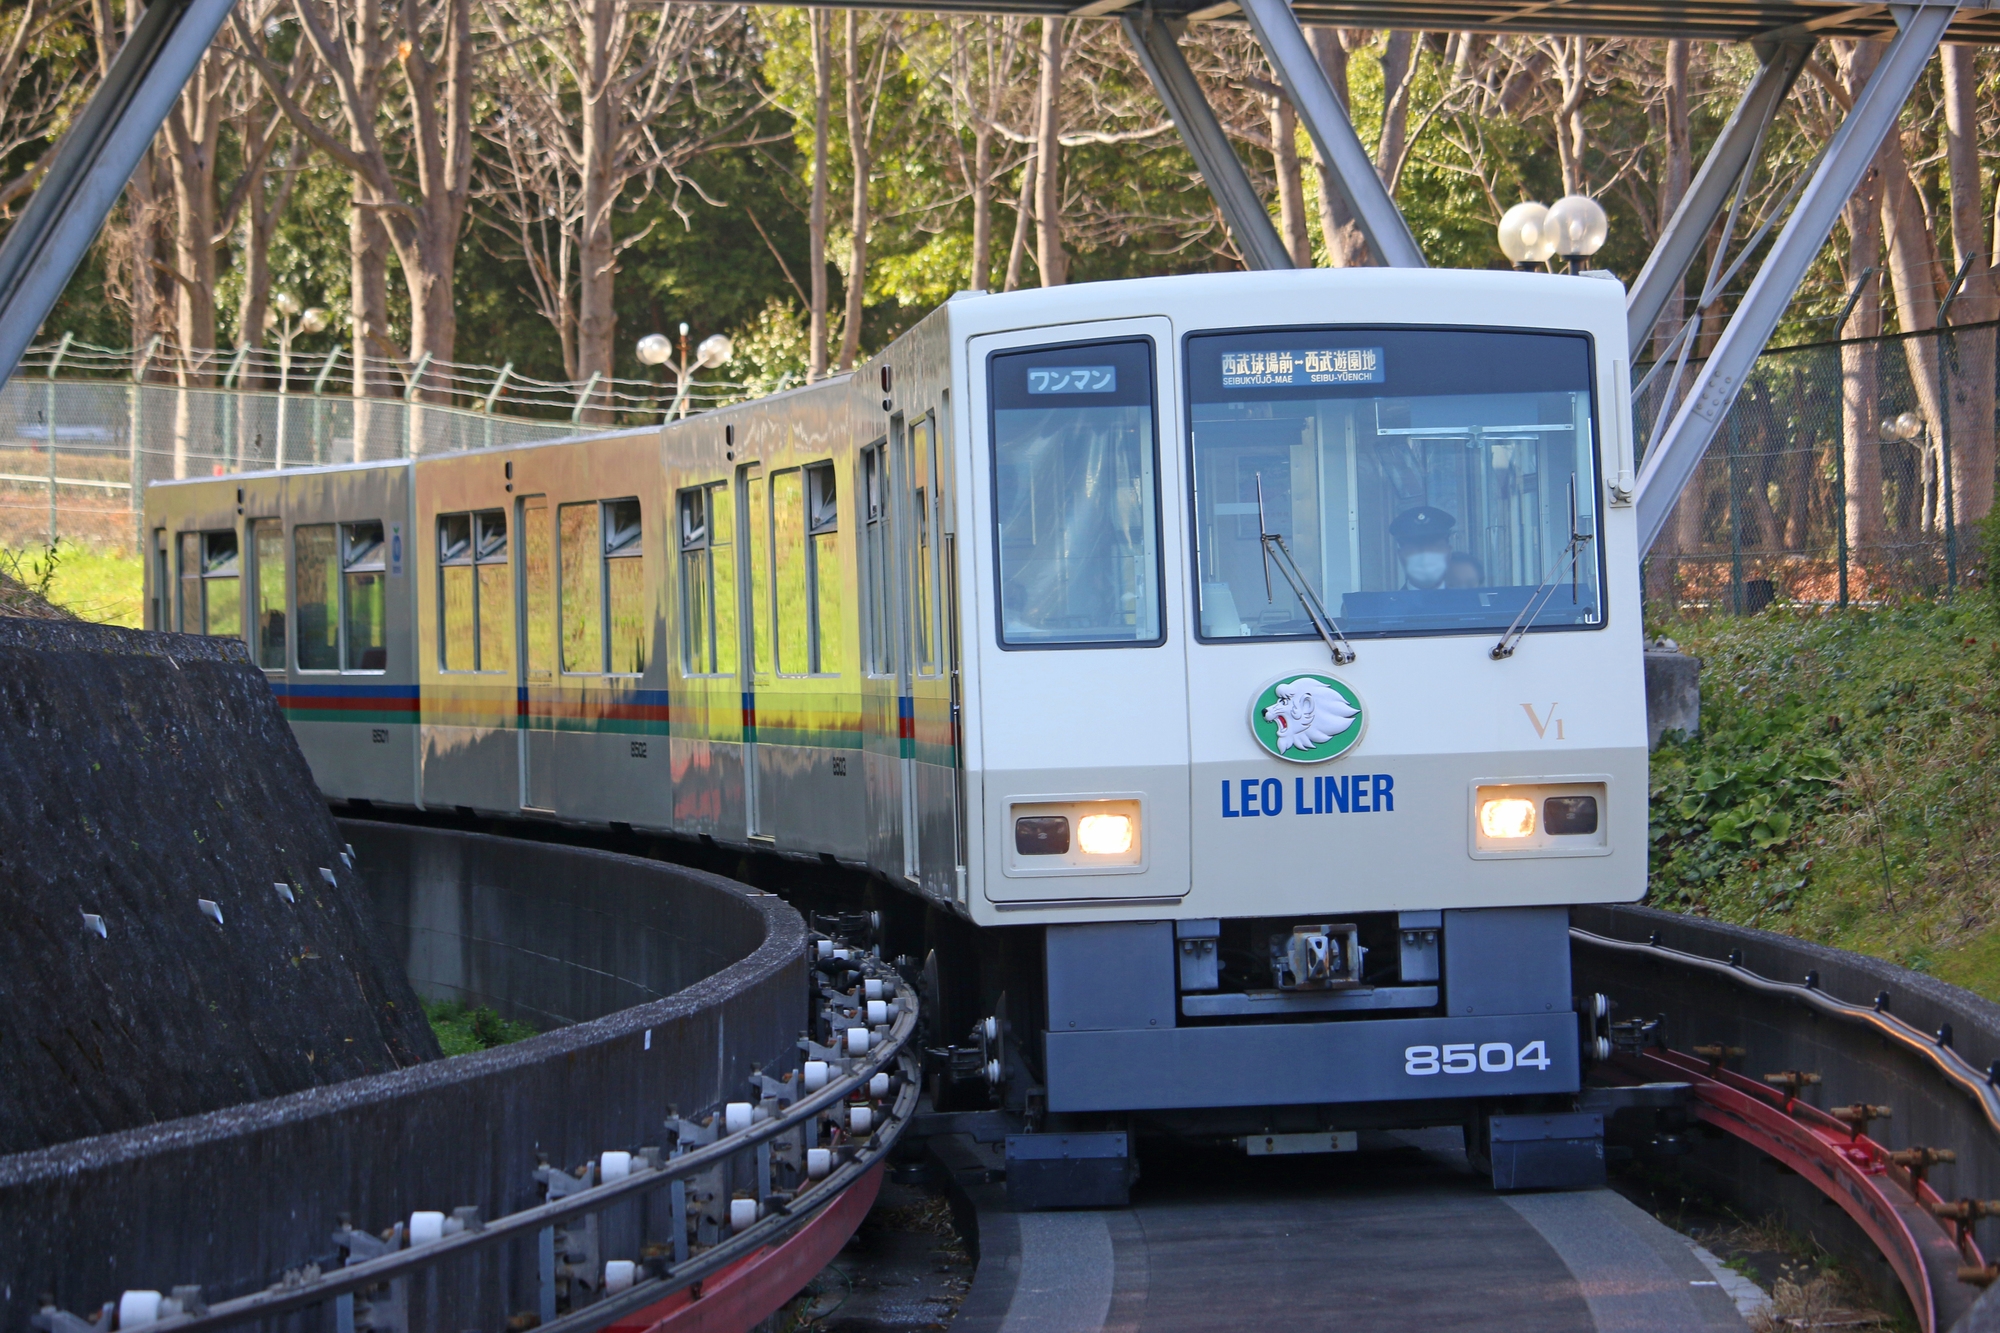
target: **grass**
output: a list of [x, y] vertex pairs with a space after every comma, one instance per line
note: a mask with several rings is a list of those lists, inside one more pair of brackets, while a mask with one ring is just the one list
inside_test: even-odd
[[0, 550], [0, 571], [83, 620], [129, 628], [143, 627], [143, 563], [133, 551], [78, 543], [65, 539], [52, 546]]
[[1663, 744], [1652, 764], [1650, 902], [1870, 953], [2000, 999], [2000, 738], [2000, 619], [1988, 594], [1973, 590], [1955, 598], [1835, 612], [1777, 607], [1755, 617], [1671, 621], [1651, 625], [1703, 659], [1701, 735]]
[[504, 1019], [490, 1007], [470, 1008], [460, 1002], [425, 1000], [425, 1013], [445, 1055], [454, 1056], [474, 1053], [537, 1035], [537, 1030], [530, 1025]]

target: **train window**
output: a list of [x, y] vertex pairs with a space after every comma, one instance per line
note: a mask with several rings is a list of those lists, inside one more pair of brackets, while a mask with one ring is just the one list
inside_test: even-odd
[[281, 671], [286, 666], [287, 629], [287, 600], [286, 551], [282, 519], [261, 519], [251, 522], [251, 552], [254, 563], [256, 598], [254, 646], [259, 667]]
[[894, 605], [890, 592], [892, 574], [888, 503], [889, 485], [886, 447], [879, 444], [862, 452], [863, 475], [862, 586], [867, 671], [878, 676], [896, 671]]
[[168, 532], [163, 528], [154, 530], [153, 557], [153, 591], [154, 603], [152, 629], [165, 632], [175, 629], [175, 621], [172, 613], [175, 589], [170, 570]]
[[1572, 543], [1572, 532], [1595, 533], [1598, 490], [1589, 341], [1580, 335], [1403, 328], [1285, 329], [1192, 336], [1186, 341], [1201, 637], [1212, 640], [1316, 637], [1317, 631], [1284, 578], [1266, 581], [1264, 531], [1282, 537], [1303, 578], [1349, 636], [1504, 631], [1548, 579], [1561, 585], [1536, 618], [1537, 629], [1602, 625], [1601, 555], [1594, 542]]
[[555, 612], [553, 542], [545, 496], [533, 496], [521, 500], [519, 536], [522, 546], [523, 648], [527, 678], [538, 683], [551, 681], [555, 673]]
[[603, 502], [603, 515], [608, 663], [612, 674], [640, 674], [644, 673], [653, 622], [646, 601], [640, 502], [636, 498]]
[[477, 630], [475, 580], [471, 514], [440, 515], [437, 534], [440, 587], [440, 670], [472, 672], [477, 669]]
[[603, 672], [600, 531], [600, 507], [597, 501], [559, 506], [557, 528], [558, 536], [561, 670], [566, 673], [594, 674]]
[[768, 676], [775, 671], [769, 553], [771, 524], [770, 484], [756, 463], [739, 468], [741, 505], [742, 561], [748, 585], [745, 631], [752, 674]]
[[677, 499], [681, 568], [683, 670], [690, 675], [734, 675], [737, 659], [737, 574], [732, 536], [735, 505], [729, 504], [727, 484], [720, 483], [680, 492]]
[[[240, 636], [243, 630], [239, 549], [237, 535], [233, 530], [184, 535], [184, 551], [187, 536], [198, 536], [198, 577], [192, 593], [193, 608], [183, 605], [184, 631], [226, 637]], [[184, 571], [184, 588], [188, 585]]]
[[794, 469], [772, 475], [771, 488], [774, 565], [776, 665], [778, 673], [801, 676], [811, 672], [811, 635], [804, 479], [802, 470]]
[[812, 617], [812, 671], [816, 674], [839, 674], [841, 655], [840, 635], [843, 579], [839, 542], [836, 473], [831, 463], [808, 467], [805, 471], [807, 499], [808, 579]]
[[203, 634], [201, 581], [202, 544], [200, 532], [181, 532], [179, 536], [178, 564], [179, 604], [178, 631], [187, 634]]
[[342, 661], [344, 669], [352, 671], [382, 671], [387, 669], [386, 619], [386, 547], [383, 522], [371, 520], [341, 525], [342, 537], [341, 589]]
[[1003, 647], [1144, 646], [1163, 642], [1154, 376], [1150, 341], [1132, 340], [996, 353], [989, 360], [1000, 620], [999, 637]]
[[512, 607], [513, 587], [509, 563], [506, 512], [497, 509], [472, 514], [475, 569], [475, 607], [477, 627], [478, 671], [504, 672], [512, 669], [513, 643]]
[[339, 670], [339, 583], [335, 525], [301, 525], [294, 528], [296, 648], [297, 664], [300, 670]]
[[909, 437], [911, 488], [909, 495], [911, 522], [906, 526], [910, 544], [907, 559], [911, 628], [916, 668], [920, 674], [933, 675], [937, 672], [936, 607], [935, 474], [935, 426], [928, 415], [911, 426]]

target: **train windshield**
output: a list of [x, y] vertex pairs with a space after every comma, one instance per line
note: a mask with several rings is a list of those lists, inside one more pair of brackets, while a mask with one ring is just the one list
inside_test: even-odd
[[1597, 515], [1599, 492], [1588, 339], [1577, 335], [1434, 329], [1347, 327], [1190, 336], [1187, 346], [1201, 632], [1203, 639], [1317, 637], [1314, 627], [1285, 573], [1283, 557], [1349, 636], [1504, 631], [1546, 582], [1554, 585], [1532, 628], [1594, 627], [1604, 623]]

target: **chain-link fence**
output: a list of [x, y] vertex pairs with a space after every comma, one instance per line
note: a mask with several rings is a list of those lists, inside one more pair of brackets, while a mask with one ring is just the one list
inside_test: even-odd
[[143, 486], [150, 481], [317, 464], [381, 460], [560, 438], [589, 428], [560, 421], [534, 421], [421, 403], [332, 395], [262, 393], [15, 376], [0, 389], [0, 546], [16, 549], [66, 539], [103, 545], [141, 543]]
[[[1978, 324], [1930, 332], [1768, 351], [1758, 360], [1646, 561], [1646, 596], [1682, 608], [1753, 614], [1775, 600], [1842, 605], [1953, 588], [1971, 572], [1978, 554], [1973, 525], [1990, 510], [1995, 490], [1996, 324]], [[1698, 364], [1691, 362], [1677, 382], [1670, 363], [1648, 380], [1634, 407], [1642, 447], [1659, 424], [1662, 404], [1683, 398]]]

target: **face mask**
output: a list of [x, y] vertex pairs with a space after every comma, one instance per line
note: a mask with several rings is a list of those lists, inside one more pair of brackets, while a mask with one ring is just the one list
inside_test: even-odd
[[1412, 584], [1421, 587], [1434, 586], [1442, 581], [1447, 567], [1447, 556], [1443, 552], [1414, 552], [1405, 557], [1405, 568], [1408, 579]]

